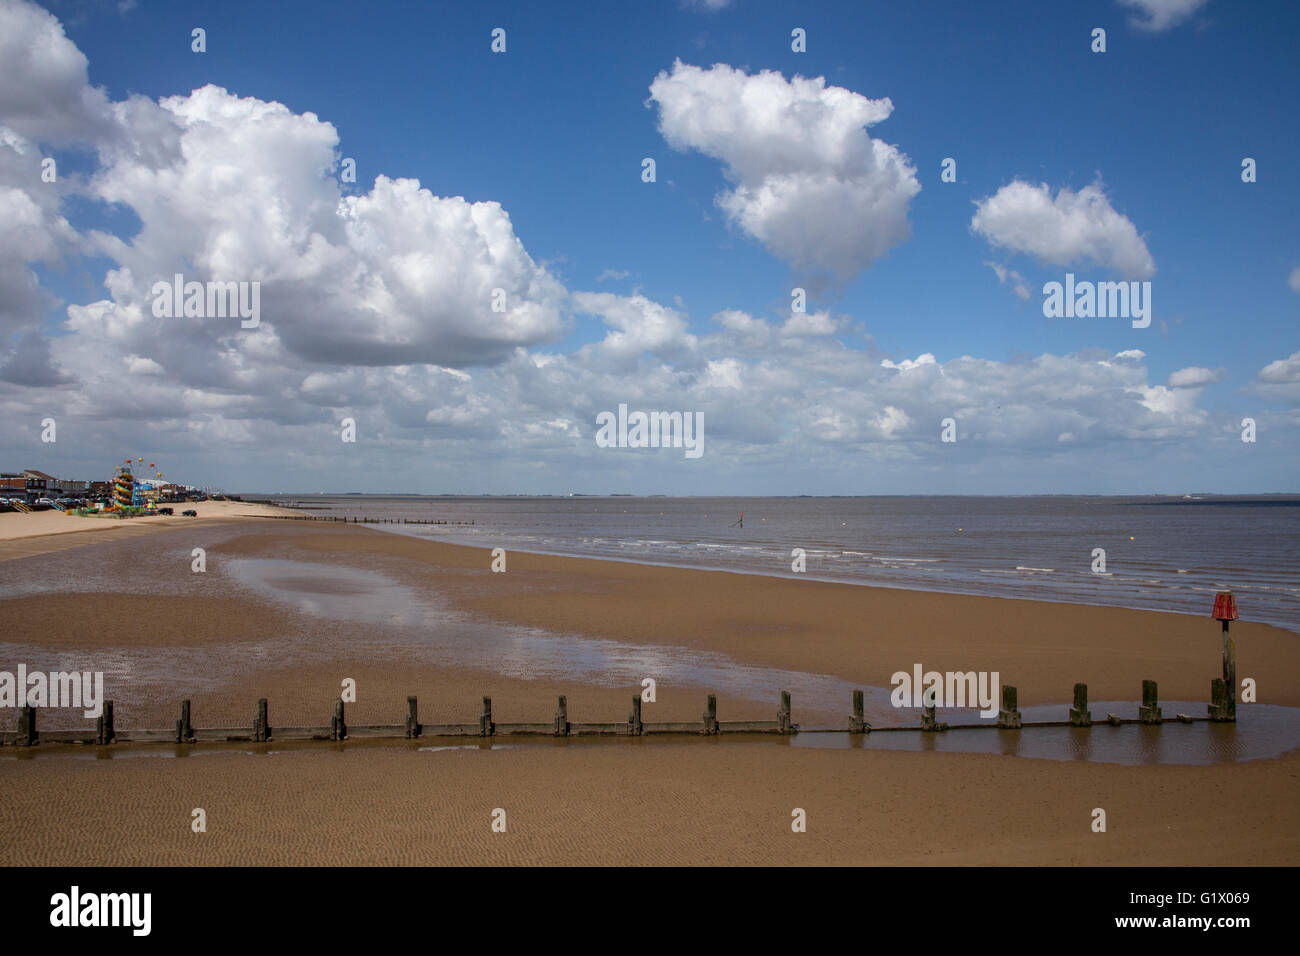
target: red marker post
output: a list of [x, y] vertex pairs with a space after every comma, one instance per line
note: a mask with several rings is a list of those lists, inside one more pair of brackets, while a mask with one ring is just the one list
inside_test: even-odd
[[1230, 622], [1239, 618], [1233, 591], [1221, 591], [1216, 593], [1212, 617], [1222, 623], [1222, 640], [1223, 676], [1221, 681], [1216, 680], [1212, 685], [1212, 703], [1209, 709], [1211, 719], [1221, 721], [1235, 721], [1235, 711], [1237, 688], [1236, 682], [1235, 643], [1230, 636], [1229, 630]]

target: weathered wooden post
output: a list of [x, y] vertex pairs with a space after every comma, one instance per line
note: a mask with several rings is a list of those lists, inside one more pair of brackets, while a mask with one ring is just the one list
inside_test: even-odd
[[1002, 689], [1002, 706], [999, 712], [997, 726], [1003, 729], [1018, 729], [1022, 727], [1022, 719], [1018, 707], [1018, 699], [1017, 690], [1014, 686], [1004, 685]]
[[781, 691], [781, 702], [777, 717], [779, 733], [788, 734], [792, 733], [791, 712], [791, 694], [787, 691]]
[[1212, 719], [1220, 721], [1235, 721], [1237, 688], [1236, 678], [1235, 641], [1231, 639], [1229, 631], [1230, 622], [1239, 619], [1233, 591], [1219, 591], [1216, 595], [1212, 616], [1222, 624], [1222, 660], [1223, 674], [1222, 678], [1226, 691], [1217, 702], [1218, 706], [1217, 713], [1212, 704], [1210, 715]]
[[633, 696], [632, 703], [632, 709], [629, 715], [628, 722], [628, 733], [632, 736], [643, 736], [644, 728], [642, 721], [642, 699], [639, 694]]
[[1092, 723], [1091, 715], [1088, 706], [1087, 684], [1077, 682], [1074, 686], [1074, 703], [1070, 711], [1070, 723], [1077, 727], [1090, 727]]
[[716, 695], [711, 694], [707, 696], [706, 710], [703, 715], [703, 726], [702, 733], [705, 735], [716, 735], [718, 732], [718, 723], [716, 715]]
[[482, 710], [479, 719], [479, 736], [485, 737], [494, 735], [495, 727], [492, 717], [492, 703], [490, 697], [484, 696], [482, 699]]
[[104, 701], [101, 715], [96, 720], [97, 744], [104, 745], [113, 743], [115, 739], [113, 709], [113, 701]]
[[1223, 678], [1212, 678], [1211, 702], [1207, 709], [1211, 721], [1220, 722], [1232, 721], [1235, 717], [1229, 713], [1229, 694], [1226, 682]]
[[405, 722], [405, 734], [407, 739], [412, 739], [417, 738], [421, 735], [422, 729], [418, 719], [418, 704], [416, 696], [407, 696], [407, 714]]
[[193, 742], [194, 738], [193, 729], [191, 725], [191, 701], [186, 699], [181, 702], [181, 715], [177, 722], [177, 743], [184, 743]]
[[1158, 697], [1157, 682], [1143, 679], [1142, 686], [1142, 703], [1139, 709], [1139, 720], [1145, 724], [1160, 724], [1162, 720], [1161, 709], [1158, 705]]
[[265, 742], [269, 740], [270, 736], [270, 731], [268, 719], [268, 714], [267, 699], [263, 698], [258, 700], [258, 705], [253, 732], [253, 740], [256, 742]]
[[25, 747], [37, 746], [39, 740], [35, 708], [26, 704], [19, 709], [16, 746]]
[[554, 736], [567, 736], [571, 727], [567, 717], [567, 696], [561, 694], [558, 699], [558, 704], [554, 719]]
[[334, 714], [331, 723], [331, 740], [338, 741], [345, 740], [347, 733], [345, 719], [344, 701], [340, 698], [335, 701]]
[[933, 732], [944, 731], [948, 727], [947, 723], [938, 722], [936, 716], [935, 691], [926, 691], [923, 697], [921, 728], [922, 732]]
[[857, 689], [853, 691], [853, 713], [850, 719], [849, 729], [850, 733], [864, 733], [868, 732], [868, 727], [864, 719], [864, 698], [862, 690]]

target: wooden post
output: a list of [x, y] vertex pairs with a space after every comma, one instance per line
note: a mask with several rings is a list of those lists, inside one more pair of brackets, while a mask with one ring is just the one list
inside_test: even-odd
[[1077, 727], [1090, 727], [1092, 723], [1090, 712], [1088, 708], [1088, 697], [1086, 684], [1077, 682], [1074, 686], [1074, 704], [1070, 711], [1070, 723]]
[[266, 742], [270, 737], [270, 730], [268, 720], [268, 713], [267, 700], [264, 698], [258, 700], [258, 707], [253, 732], [253, 740], [256, 742]]
[[1222, 625], [1223, 659], [1223, 678], [1227, 692], [1223, 701], [1225, 707], [1223, 720], [1235, 721], [1237, 689], [1235, 653], [1235, 642], [1229, 635], [1229, 620], [1223, 620]]
[[490, 697], [484, 696], [482, 699], [482, 710], [479, 720], [479, 736], [484, 737], [493, 735], [495, 726], [492, 719], [492, 703]]
[[1022, 719], [1018, 709], [1018, 697], [1016, 687], [1005, 684], [1002, 688], [1002, 707], [999, 712], [997, 727], [1004, 729], [1017, 729], [1022, 727]]
[[332, 721], [332, 728], [331, 739], [337, 741], [344, 740], [347, 735], [345, 720], [345, 705], [341, 697], [335, 701], [334, 714]]
[[415, 697], [407, 697], [407, 740], [411, 740], [420, 735], [420, 712], [417, 706]]
[[178, 743], [192, 742], [194, 738], [193, 729], [191, 725], [191, 701], [186, 699], [181, 702], [181, 716], [178, 722]]
[[642, 720], [642, 700], [639, 694], [635, 694], [632, 700], [632, 709], [629, 715], [628, 722], [628, 731], [630, 736], [641, 736], [644, 730]]
[[1226, 722], [1235, 720], [1235, 715], [1230, 711], [1228, 686], [1223, 678], [1213, 678], [1212, 683], [1211, 703], [1207, 709], [1211, 720], [1217, 722]]
[[1161, 709], [1158, 705], [1157, 692], [1157, 685], [1155, 681], [1143, 680], [1142, 685], [1142, 703], [1139, 709], [1139, 720], [1145, 724], [1158, 724], [1162, 722]]
[[853, 691], [853, 713], [850, 719], [850, 723], [849, 727], [850, 733], [862, 733], [869, 732], [864, 717], [864, 699], [862, 690], [858, 689]]
[[935, 708], [932, 704], [922, 707], [922, 714], [921, 729], [924, 731], [931, 731], [935, 730]]
[[707, 696], [706, 710], [703, 715], [703, 725], [702, 734], [707, 735], [716, 735], [718, 732], [718, 723], [716, 715], [716, 695], [711, 694]]
[[32, 706], [24, 705], [19, 709], [16, 746], [27, 747], [36, 746], [40, 740], [37, 729], [36, 710]]
[[791, 694], [787, 691], [781, 691], [781, 702], [777, 717], [779, 729], [779, 732], [783, 734], [789, 734], [792, 732], [791, 713]]
[[567, 717], [567, 696], [559, 695], [557, 709], [554, 720], [554, 734], [557, 736], [567, 736], [571, 727]]
[[104, 701], [102, 712], [96, 721], [97, 737], [97, 744], [104, 745], [113, 743], [115, 739], [113, 709], [113, 701]]

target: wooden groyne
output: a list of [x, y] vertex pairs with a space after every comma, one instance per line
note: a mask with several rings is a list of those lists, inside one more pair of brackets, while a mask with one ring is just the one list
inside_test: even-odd
[[244, 514], [243, 517], [264, 518], [270, 520], [317, 521], [362, 524], [386, 524], [464, 526], [474, 525], [474, 521], [457, 521], [434, 519], [381, 518], [365, 517], [302, 515], [280, 515]]
[[[847, 726], [804, 728], [792, 721], [791, 695], [783, 690], [775, 720], [719, 721], [715, 694], [709, 694], [700, 721], [643, 721], [640, 695], [633, 696], [631, 709], [626, 720], [606, 722], [569, 722], [567, 696], [559, 696], [555, 712], [550, 721], [499, 723], [494, 720], [492, 698], [484, 696], [476, 722], [421, 724], [416, 696], [408, 696], [406, 720], [401, 725], [354, 725], [347, 723], [344, 700], [336, 698], [329, 726], [283, 727], [272, 725], [267, 699], [259, 699], [250, 726], [203, 728], [193, 726], [191, 701], [183, 700], [173, 729], [118, 729], [114, 723], [114, 702], [107, 700], [93, 730], [38, 731], [37, 707], [19, 707], [16, 732], [0, 732], [0, 746], [34, 747], [41, 743], [111, 745], [139, 743], [197, 744], [217, 742], [338, 741], [353, 739], [400, 739], [525, 736], [566, 737], [631, 737], [673, 735], [732, 737], [751, 734], [845, 733], [853, 735], [908, 731], [927, 733], [974, 729], [1015, 731], [1040, 727], [1092, 727], [1085, 684], [1076, 684], [1067, 719], [1024, 722], [1018, 709], [1016, 687], [1004, 686], [997, 721], [949, 725], [936, 720], [935, 706], [923, 707], [920, 724], [873, 726], [864, 720], [863, 691], [855, 690]], [[1235, 722], [1235, 713], [1224, 713], [1222, 679], [1212, 681], [1212, 701], [1203, 717], [1181, 714], [1163, 718], [1154, 681], [1144, 681], [1138, 718], [1105, 717], [1108, 725], [1214, 722]]]

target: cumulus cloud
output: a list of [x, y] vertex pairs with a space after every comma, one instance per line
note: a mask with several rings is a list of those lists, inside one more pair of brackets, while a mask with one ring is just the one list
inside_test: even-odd
[[0, 116], [5, 124], [26, 138], [59, 145], [90, 141], [109, 132], [107, 97], [103, 91], [88, 84], [88, 60], [67, 37], [60, 22], [50, 13], [32, 4], [9, 0], [0, 1], [0, 62], [6, 65], [0, 73]]
[[1160, 32], [1179, 25], [1205, 6], [1208, 0], [1119, 0], [1120, 4], [1133, 10], [1134, 14], [1130, 19], [1130, 23], [1136, 27], [1152, 32]]
[[993, 195], [977, 201], [970, 228], [995, 246], [1034, 256], [1042, 263], [1060, 266], [1089, 262], [1115, 271], [1127, 279], [1148, 279], [1155, 273], [1154, 261], [1132, 221], [1114, 210], [1100, 183], [1094, 183], [1076, 192], [1062, 186], [1054, 199], [1046, 183], [1037, 186], [1017, 179]]
[[1193, 366], [1174, 371], [1170, 374], [1167, 385], [1172, 388], [1200, 388], [1205, 386], [1222, 382], [1226, 371], [1222, 368], [1212, 370], [1204, 367]]
[[1300, 403], [1300, 350], [1285, 358], [1273, 361], [1259, 371], [1250, 386], [1250, 390], [1256, 394], [1269, 399], [1292, 403]]
[[668, 356], [692, 349], [697, 339], [687, 331], [686, 319], [681, 313], [652, 301], [641, 295], [619, 296], [609, 293], [577, 292], [572, 298], [577, 311], [598, 316], [612, 329], [598, 347], [601, 356], [614, 360], [632, 359], [646, 352]]
[[721, 161], [733, 186], [714, 199], [732, 224], [760, 242], [774, 255], [798, 268], [848, 281], [909, 236], [908, 205], [921, 188], [908, 158], [896, 147], [868, 135], [865, 128], [887, 119], [894, 109], [889, 98], [874, 100], [840, 87], [827, 86], [824, 78], [785, 77], [771, 70], [749, 75], [724, 63], [705, 69], [676, 61], [670, 72], [660, 72], [650, 87], [651, 99], [659, 108], [659, 130], [674, 149], [695, 150]]

